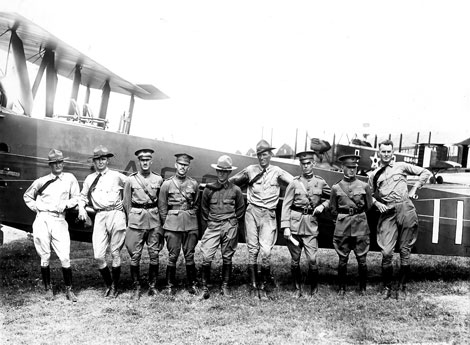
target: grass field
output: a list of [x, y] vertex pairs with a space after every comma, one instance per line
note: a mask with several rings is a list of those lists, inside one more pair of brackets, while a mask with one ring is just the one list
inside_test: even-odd
[[[76, 304], [65, 299], [60, 263], [54, 254], [51, 264], [55, 296], [53, 301], [44, 298], [38, 263], [40, 262], [30, 238], [11, 242], [0, 247], [1, 301], [0, 344], [146, 344], [153, 343], [176, 344], [407, 344], [468, 344], [470, 337], [470, 258], [413, 255], [412, 280], [409, 285], [411, 294], [408, 301], [382, 300], [377, 294], [380, 282], [380, 254], [370, 253], [368, 259], [370, 274], [367, 295], [360, 298], [354, 290], [357, 266], [353, 255], [348, 269], [350, 282], [346, 296], [340, 299], [335, 291], [337, 257], [334, 251], [321, 249], [319, 253], [321, 286], [318, 296], [312, 300], [302, 298], [297, 300], [291, 297], [290, 270], [290, 257], [286, 247], [276, 247], [273, 254], [273, 271], [279, 285], [271, 291], [271, 301], [259, 301], [248, 297], [246, 264], [247, 252], [246, 246], [241, 244], [234, 258], [233, 299], [226, 299], [218, 294], [221, 261], [219, 255], [213, 264], [211, 298], [206, 300], [187, 294], [182, 285], [174, 298], [161, 294], [154, 298], [148, 297], [146, 288], [140, 301], [132, 301], [128, 254], [123, 250], [122, 292], [117, 299], [102, 299], [103, 286], [100, 276], [93, 264], [91, 244], [72, 242], [72, 265], [74, 272], [74, 288], [79, 300]], [[161, 288], [164, 284], [164, 272], [167, 252], [162, 250], [159, 283]], [[179, 261], [178, 280], [182, 283], [185, 276], [183, 262]], [[147, 274], [148, 255], [144, 255], [142, 270], [144, 281]], [[198, 246], [196, 253], [196, 263], [200, 266], [201, 258]]]

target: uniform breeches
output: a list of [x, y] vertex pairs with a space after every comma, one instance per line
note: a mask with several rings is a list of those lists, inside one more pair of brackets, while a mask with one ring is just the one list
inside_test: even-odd
[[291, 255], [291, 266], [298, 266], [300, 263], [301, 253], [303, 248], [307, 257], [309, 268], [317, 269], [317, 259], [318, 241], [316, 235], [299, 235], [293, 234], [292, 236], [299, 241], [299, 246], [296, 246], [289, 241], [287, 241], [287, 246]]
[[418, 219], [415, 208], [410, 200], [407, 200], [399, 204], [396, 204], [394, 208], [380, 215], [378, 225], [377, 242], [381, 249], [383, 256], [382, 266], [388, 266], [392, 264], [393, 253], [398, 241], [398, 243], [400, 254], [401, 265], [409, 265], [409, 261], [412, 248], [417, 239], [418, 233]]
[[96, 213], [92, 238], [92, 241], [94, 253], [94, 258], [96, 259], [99, 269], [106, 267], [106, 251], [109, 245], [111, 254], [113, 267], [119, 267], [121, 264], [120, 252], [124, 244], [125, 239], [126, 221], [124, 212], [115, 210], [110, 211], [104, 211]]
[[41, 259], [41, 266], [49, 266], [49, 262], [51, 254], [51, 246], [61, 262], [62, 267], [66, 268], [70, 267], [70, 237], [67, 223], [63, 217], [56, 217], [45, 212], [39, 212], [33, 224], [33, 232], [34, 244], [37, 252]]
[[194, 254], [198, 239], [198, 230], [192, 230], [187, 232], [177, 231], [173, 231], [165, 230], [165, 239], [167, 243], [168, 257], [168, 266], [176, 266], [177, 261], [182, 247], [186, 265], [194, 265]]
[[354, 237], [352, 236], [334, 236], [333, 243], [335, 249], [339, 257], [339, 266], [346, 266], [348, 262], [350, 252], [353, 250], [355, 254], [358, 265], [366, 265], [366, 259], [370, 246], [370, 236], [368, 235]]
[[209, 221], [207, 228], [201, 240], [201, 250], [203, 258], [203, 265], [210, 265], [216, 253], [219, 243], [221, 246], [221, 252], [224, 265], [232, 263], [232, 258], [236, 250], [238, 243], [238, 223], [236, 219], [232, 219], [218, 222]]
[[249, 255], [249, 264], [257, 264], [258, 256], [259, 252], [261, 254], [262, 266], [266, 267], [270, 265], [270, 260], [271, 252], [277, 238], [277, 227], [275, 210], [270, 210], [249, 204], [245, 214], [245, 221], [246, 239]]
[[[131, 228], [128, 228], [126, 232], [125, 239], [125, 244], [131, 259], [131, 266], [138, 266], [140, 262], [144, 245], [147, 244], [150, 262], [151, 265], [159, 265], [159, 253], [161, 249], [159, 245], [157, 233], [157, 229], [147, 229], [143, 230]], [[163, 241], [163, 237], [161, 240]]]

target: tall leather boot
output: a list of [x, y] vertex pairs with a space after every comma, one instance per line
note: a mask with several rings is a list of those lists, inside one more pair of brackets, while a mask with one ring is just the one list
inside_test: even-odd
[[133, 284], [133, 289], [134, 287], [132, 299], [135, 300], [139, 300], [140, 298], [140, 267], [131, 265], [130, 267], [131, 277]]
[[172, 295], [176, 294], [175, 293], [175, 289], [176, 271], [176, 266], [167, 266], [166, 273], [166, 279], [167, 283], [166, 290], [167, 294]]
[[104, 297], [108, 297], [111, 294], [112, 286], [113, 281], [109, 270], [108, 267], [103, 267], [105, 268], [99, 269], [99, 271], [106, 285], [106, 289], [104, 295]]
[[359, 294], [361, 295], [365, 295], [366, 291], [367, 279], [368, 273], [368, 269], [367, 264], [359, 264], [358, 268], [359, 278]]
[[393, 275], [393, 267], [392, 265], [388, 265], [386, 266], [382, 266], [382, 270], [383, 288], [382, 295], [385, 300], [390, 298], [392, 295], [392, 288], [391, 284]]
[[315, 269], [311, 267], [309, 267], [308, 274], [308, 280], [311, 288], [310, 292], [310, 296], [313, 296], [317, 294], [318, 292], [318, 276], [319, 274], [318, 269]]
[[300, 298], [302, 295], [301, 279], [302, 279], [301, 273], [301, 269], [299, 265], [292, 265], [291, 267], [291, 271], [292, 277], [294, 284], [294, 290], [293, 297], [296, 298]]
[[222, 279], [221, 294], [228, 298], [234, 297], [233, 296], [231, 290], [229, 286], [232, 273], [232, 265], [231, 263], [229, 264], [223, 264], [222, 269]]
[[409, 277], [410, 271], [410, 266], [408, 265], [401, 265], [399, 273], [399, 286], [397, 290], [397, 294], [396, 298], [398, 299], [402, 298], [406, 300], [408, 298], [407, 283]]
[[194, 263], [190, 265], [186, 265], [187, 279], [188, 288], [187, 288], [189, 293], [192, 294], [198, 294], [199, 288], [198, 290], [197, 283], [197, 271]]
[[54, 298], [53, 291], [51, 284], [50, 275], [50, 267], [48, 266], [41, 266], [41, 274], [45, 290], [46, 296], [47, 298], [52, 299]]
[[77, 302], [77, 298], [73, 291], [72, 290], [72, 271], [70, 267], [68, 268], [62, 268], [63, 276], [65, 285], [66, 293], [66, 298], [71, 301], [73, 302]]
[[110, 295], [115, 298], [118, 296], [119, 292], [118, 292], [120, 277], [121, 271], [121, 267], [119, 266], [117, 267], [112, 267], [112, 283], [111, 288]]
[[249, 264], [248, 266], [248, 270], [250, 281], [250, 286], [249, 290], [250, 292], [250, 296], [259, 299], [259, 294], [257, 285], [258, 277], [258, 272], [257, 265], [255, 264]]
[[338, 295], [340, 296], [344, 296], [346, 293], [346, 287], [347, 269], [347, 265], [341, 264], [339, 264], [338, 267]]
[[211, 265], [209, 264], [203, 264], [202, 267], [202, 289], [203, 297], [204, 299], [208, 299], [210, 296], [209, 288], [208, 287], [208, 283], [210, 279]]
[[157, 294], [158, 292], [157, 288], [156, 287], [158, 276], [159, 269], [159, 265], [158, 264], [156, 265], [150, 264], [149, 267], [149, 279], [148, 277], [149, 285], [149, 290], [148, 292], [149, 296], [153, 296]]
[[262, 267], [261, 269], [261, 273], [259, 279], [259, 283], [260, 281], [258, 288], [259, 296], [260, 300], [268, 300], [267, 292], [266, 289], [267, 281], [269, 280], [270, 272], [270, 268], [268, 267]]

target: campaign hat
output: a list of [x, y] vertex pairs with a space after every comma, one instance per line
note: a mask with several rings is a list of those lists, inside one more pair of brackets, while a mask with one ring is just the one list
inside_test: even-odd
[[135, 154], [139, 160], [143, 158], [147, 158], [151, 159], [154, 152], [154, 150], [147, 148], [142, 148], [144, 149], [140, 149], [136, 151], [135, 150]]
[[48, 162], [49, 164], [58, 162], [62, 162], [69, 157], [64, 158], [63, 155], [62, 151], [55, 149], [51, 149], [48, 154]]
[[89, 157], [92, 159], [97, 159], [103, 157], [112, 157], [115, 155], [109, 151], [105, 146], [101, 145], [100, 145], [96, 147], [95, 148], [93, 151], [93, 156]]
[[217, 170], [227, 171], [231, 171], [237, 169], [237, 167], [234, 167], [232, 164], [232, 158], [227, 155], [223, 155], [218, 158], [217, 164], [211, 164], [211, 167]]
[[179, 154], [175, 154], [176, 160], [177, 163], [189, 165], [191, 160], [192, 160], [195, 158], [190, 155], [186, 153], [177, 153]]
[[298, 160], [301, 162], [304, 160], [314, 160], [314, 156], [319, 155], [314, 151], [304, 151], [296, 154], [296, 157], [300, 159]]
[[351, 168], [357, 167], [360, 159], [360, 156], [351, 154], [349, 155], [344, 155], [339, 157], [338, 159], [342, 164], [343, 165], [347, 167], [353, 167]]
[[257, 155], [267, 151], [271, 151], [276, 148], [270, 146], [270, 144], [265, 140], [263, 139], [259, 141], [256, 146], [256, 151]]

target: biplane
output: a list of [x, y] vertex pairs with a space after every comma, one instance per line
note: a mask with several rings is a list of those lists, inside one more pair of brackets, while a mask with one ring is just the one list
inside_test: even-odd
[[[127, 174], [137, 170], [134, 152], [137, 148], [148, 147], [155, 149], [154, 170], [165, 178], [174, 174], [174, 153], [185, 151], [196, 158], [192, 163], [191, 175], [203, 185], [216, 179], [216, 175], [210, 165], [222, 154], [228, 154], [232, 157], [234, 165], [241, 167], [257, 163], [257, 158], [129, 135], [135, 100], [163, 99], [168, 97], [155, 87], [147, 84], [134, 84], [118, 76], [24, 17], [14, 13], [0, 12], [0, 48], [7, 53], [9, 63], [15, 63], [16, 73], [13, 77], [17, 79], [21, 92], [17, 100], [9, 99], [9, 90], [2, 83], [0, 117], [0, 223], [31, 233], [34, 215], [23, 203], [23, 194], [33, 180], [50, 172], [46, 157], [51, 148], [58, 148], [69, 158], [65, 163], [64, 170], [74, 173], [80, 184], [91, 171], [92, 165], [88, 158], [96, 145], [104, 144], [115, 154], [110, 167]], [[418, 240], [414, 252], [427, 254], [470, 256], [470, 187], [461, 185], [444, 185], [426, 184], [419, 192], [419, 199], [415, 201], [420, 223]], [[130, 96], [129, 111], [119, 131], [111, 131], [108, 126], [107, 104], [115, 93]], [[85, 87], [89, 96], [91, 87], [102, 91], [101, 105], [96, 118], [92, 112], [77, 110], [77, 96], [79, 87]], [[71, 100], [68, 114], [57, 114], [53, 108], [59, 77], [72, 79]], [[76, 213], [72, 210], [66, 214], [71, 238], [80, 241], [91, 241], [92, 229], [77, 221]], [[320, 218], [319, 246], [331, 249], [334, 223], [331, 216], [325, 215]], [[31, 111], [36, 102], [37, 91], [45, 73], [46, 99], [43, 118], [31, 117]], [[342, 172], [325, 168], [316, 168], [315, 174], [320, 175], [331, 185], [342, 179]], [[301, 173], [296, 161], [273, 158], [272, 162], [294, 175]], [[375, 229], [378, 216], [375, 210], [371, 210], [368, 215], [371, 229]], [[28, 69], [32, 66], [39, 66], [33, 82], [29, 79]], [[276, 244], [284, 245], [285, 241], [280, 230]], [[240, 241], [244, 240], [243, 229], [240, 230]], [[282, 208], [282, 197], [277, 210]], [[372, 249], [378, 250], [376, 244]]]

